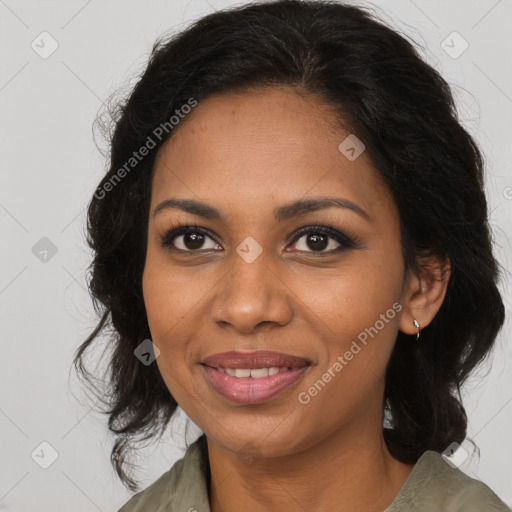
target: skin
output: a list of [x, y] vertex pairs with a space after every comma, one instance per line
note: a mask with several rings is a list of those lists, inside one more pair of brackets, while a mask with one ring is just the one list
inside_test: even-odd
[[[393, 459], [382, 437], [384, 374], [398, 331], [416, 335], [415, 317], [423, 328], [430, 323], [443, 302], [449, 272], [440, 280], [440, 263], [432, 260], [421, 275], [405, 270], [400, 243], [399, 214], [389, 192], [365, 152], [351, 162], [337, 148], [350, 132], [341, 128], [331, 109], [316, 98], [283, 86], [238, 94], [216, 95], [200, 102], [180, 125], [160, 150], [156, 160], [150, 211], [167, 198], [202, 200], [218, 209], [225, 220], [207, 219], [175, 208], [162, 210], [156, 217], [150, 215], [143, 292], [153, 342], [162, 351], [156, 362], [170, 392], [189, 417], [207, 435], [212, 482], [209, 491], [212, 512], [324, 510], [378, 512], [390, 505], [414, 466]], [[268, 349], [305, 357], [313, 363], [300, 381], [264, 404], [238, 405], [220, 396], [210, 384], [200, 363], [207, 355], [232, 350], [250, 351]], [[397, 302], [403, 307], [308, 404], [299, 403], [297, 394], [308, 390], [349, 348], [360, 332], [371, 326]], [[351, 210], [332, 207], [306, 213], [277, 223], [272, 210], [296, 200], [320, 196], [349, 199], [367, 213], [369, 220]], [[207, 237], [188, 255], [159, 244], [171, 226], [195, 224], [210, 231], [217, 239]], [[324, 249], [308, 242], [308, 233], [295, 240], [289, 238], [298, 228], [325, 224], [358, 241], [355, 247], [332, 253], [341, 244], [327, 237]], [[249, 264], [235, 250], [249, 235], [262, 247], [262, 253]], [[184, 235], [174, 238], [174, 247], [187, 251]]]

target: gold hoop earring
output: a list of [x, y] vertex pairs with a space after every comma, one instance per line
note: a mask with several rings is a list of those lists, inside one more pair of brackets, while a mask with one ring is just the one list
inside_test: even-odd
[[414, 325], [417, 329], [416, 340], [417, 341], [419, 340], [420, 332], [420, 325], [416, 319], [413, 320]]

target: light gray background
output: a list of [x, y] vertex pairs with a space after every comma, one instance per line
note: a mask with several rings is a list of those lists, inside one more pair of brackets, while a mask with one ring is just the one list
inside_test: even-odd
[[[70, 369], [73, 352], [97, 323], [85, 288], [85, 270], [91, 259], [83, 238], [86, 205], [104, 171], [104, 160], [93, 143], [91, 125], [105, 99], [143, 69], [156, 36], [183, 28], [199, 16], [239, 2], [207, 0], [126, 1], [30, 1], [0, 0], [0, 132], [2, 185], [0, 189], [1, 254], [0, 287], [2, 354], [0, 359], [2, 382], [0, 401], [1, 454], [0, 511], [116, 511], [131, 495], [117, 480], [109, 464], [110, 440], [106, 433], [106, 419], [92, 411]], [[512, 224], [511, 119], [512, 104], [511, 39], [512, 5], [510, 0], [388, 1], [374, 2], [391, 24], [426, 47], [425, 58], [452, 84], [463, 122], [483, 148], [487, 163], [487, 188], [498, 257], [509, 273]], [[466, 388], [464, 398], [469, 418], [469, 435], [481, 448], [481, 460], [468, 459], [460, 469], [488, 484], [505, 502], [512, 506], [512, 349], [510, 341], [511, 296], [508, 276], [502, 285], [508, 316], [490, 365], [484, 366]], [[174, 433], [138, 457], [142, 487], [147, 486], [184, 454], [183, 413]], [[457, 58], [450, 57], [440, 45], [455, 30], [469, 43], [468, 49]], [[31, 48], [31, 43], [39, 44], [43, 30], [58, 42], [58, 49], [45, 60]], [[44, 263], [32, 251], [43, 236], [49, 238], [58, 251]], [[52, 451], [39, 443], [48, 442], [59, 454], [49, 469], [42, 469], [30, 456], [35, 449], [40, 463], [48, 462]], [[200, 431], [194, 425], [187, 438], [191, 443]], [[457, 52], [462, 40], [449, 41]]]

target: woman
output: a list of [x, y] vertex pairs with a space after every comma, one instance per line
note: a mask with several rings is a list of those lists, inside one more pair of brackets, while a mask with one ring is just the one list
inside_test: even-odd
[[504, 307], [496, 285], [499, 267], [493, 256], [483, 185], [483, 161], [476, 143], [458, 122], [450, 88], [405, 39], [360, 8], [333, 2], [283, 0], [257, 3], [208, 15], [177, 36], [155, 44], [149, 64], [126, 102], [116, 112], [109, 171], [99, 185], [88, 211], [88, 242], [94, 252], [90, 288], [102, 321], [77, 352], [76, 366], [88, 377], [81, 358], [104, 328], [113, 327], [107, 399], [110, 429], [117, 436], [111, 459], [121, 479], [133, 491], [138, 487], [125, 468], [127, 452], [134, 441], [162, 435], [179, 405], [204, 433], [169, 471], [122, 507], [120, 512], [151, 511], [326, 510], [367, 512], [509, 510], [490, 488], [445, 461], [441, 453], [454, 451], [466, 437], [467, 420], [459, 387], [490, 351], [503, 321]]

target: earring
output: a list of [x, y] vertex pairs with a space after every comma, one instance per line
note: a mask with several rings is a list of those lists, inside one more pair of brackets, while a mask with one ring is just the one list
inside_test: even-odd
[[416, 319], [414, 319], [413, 322], [416, 328], [417, 328], [416, 341], [418, 341], [420, 334], [420, 325]]

